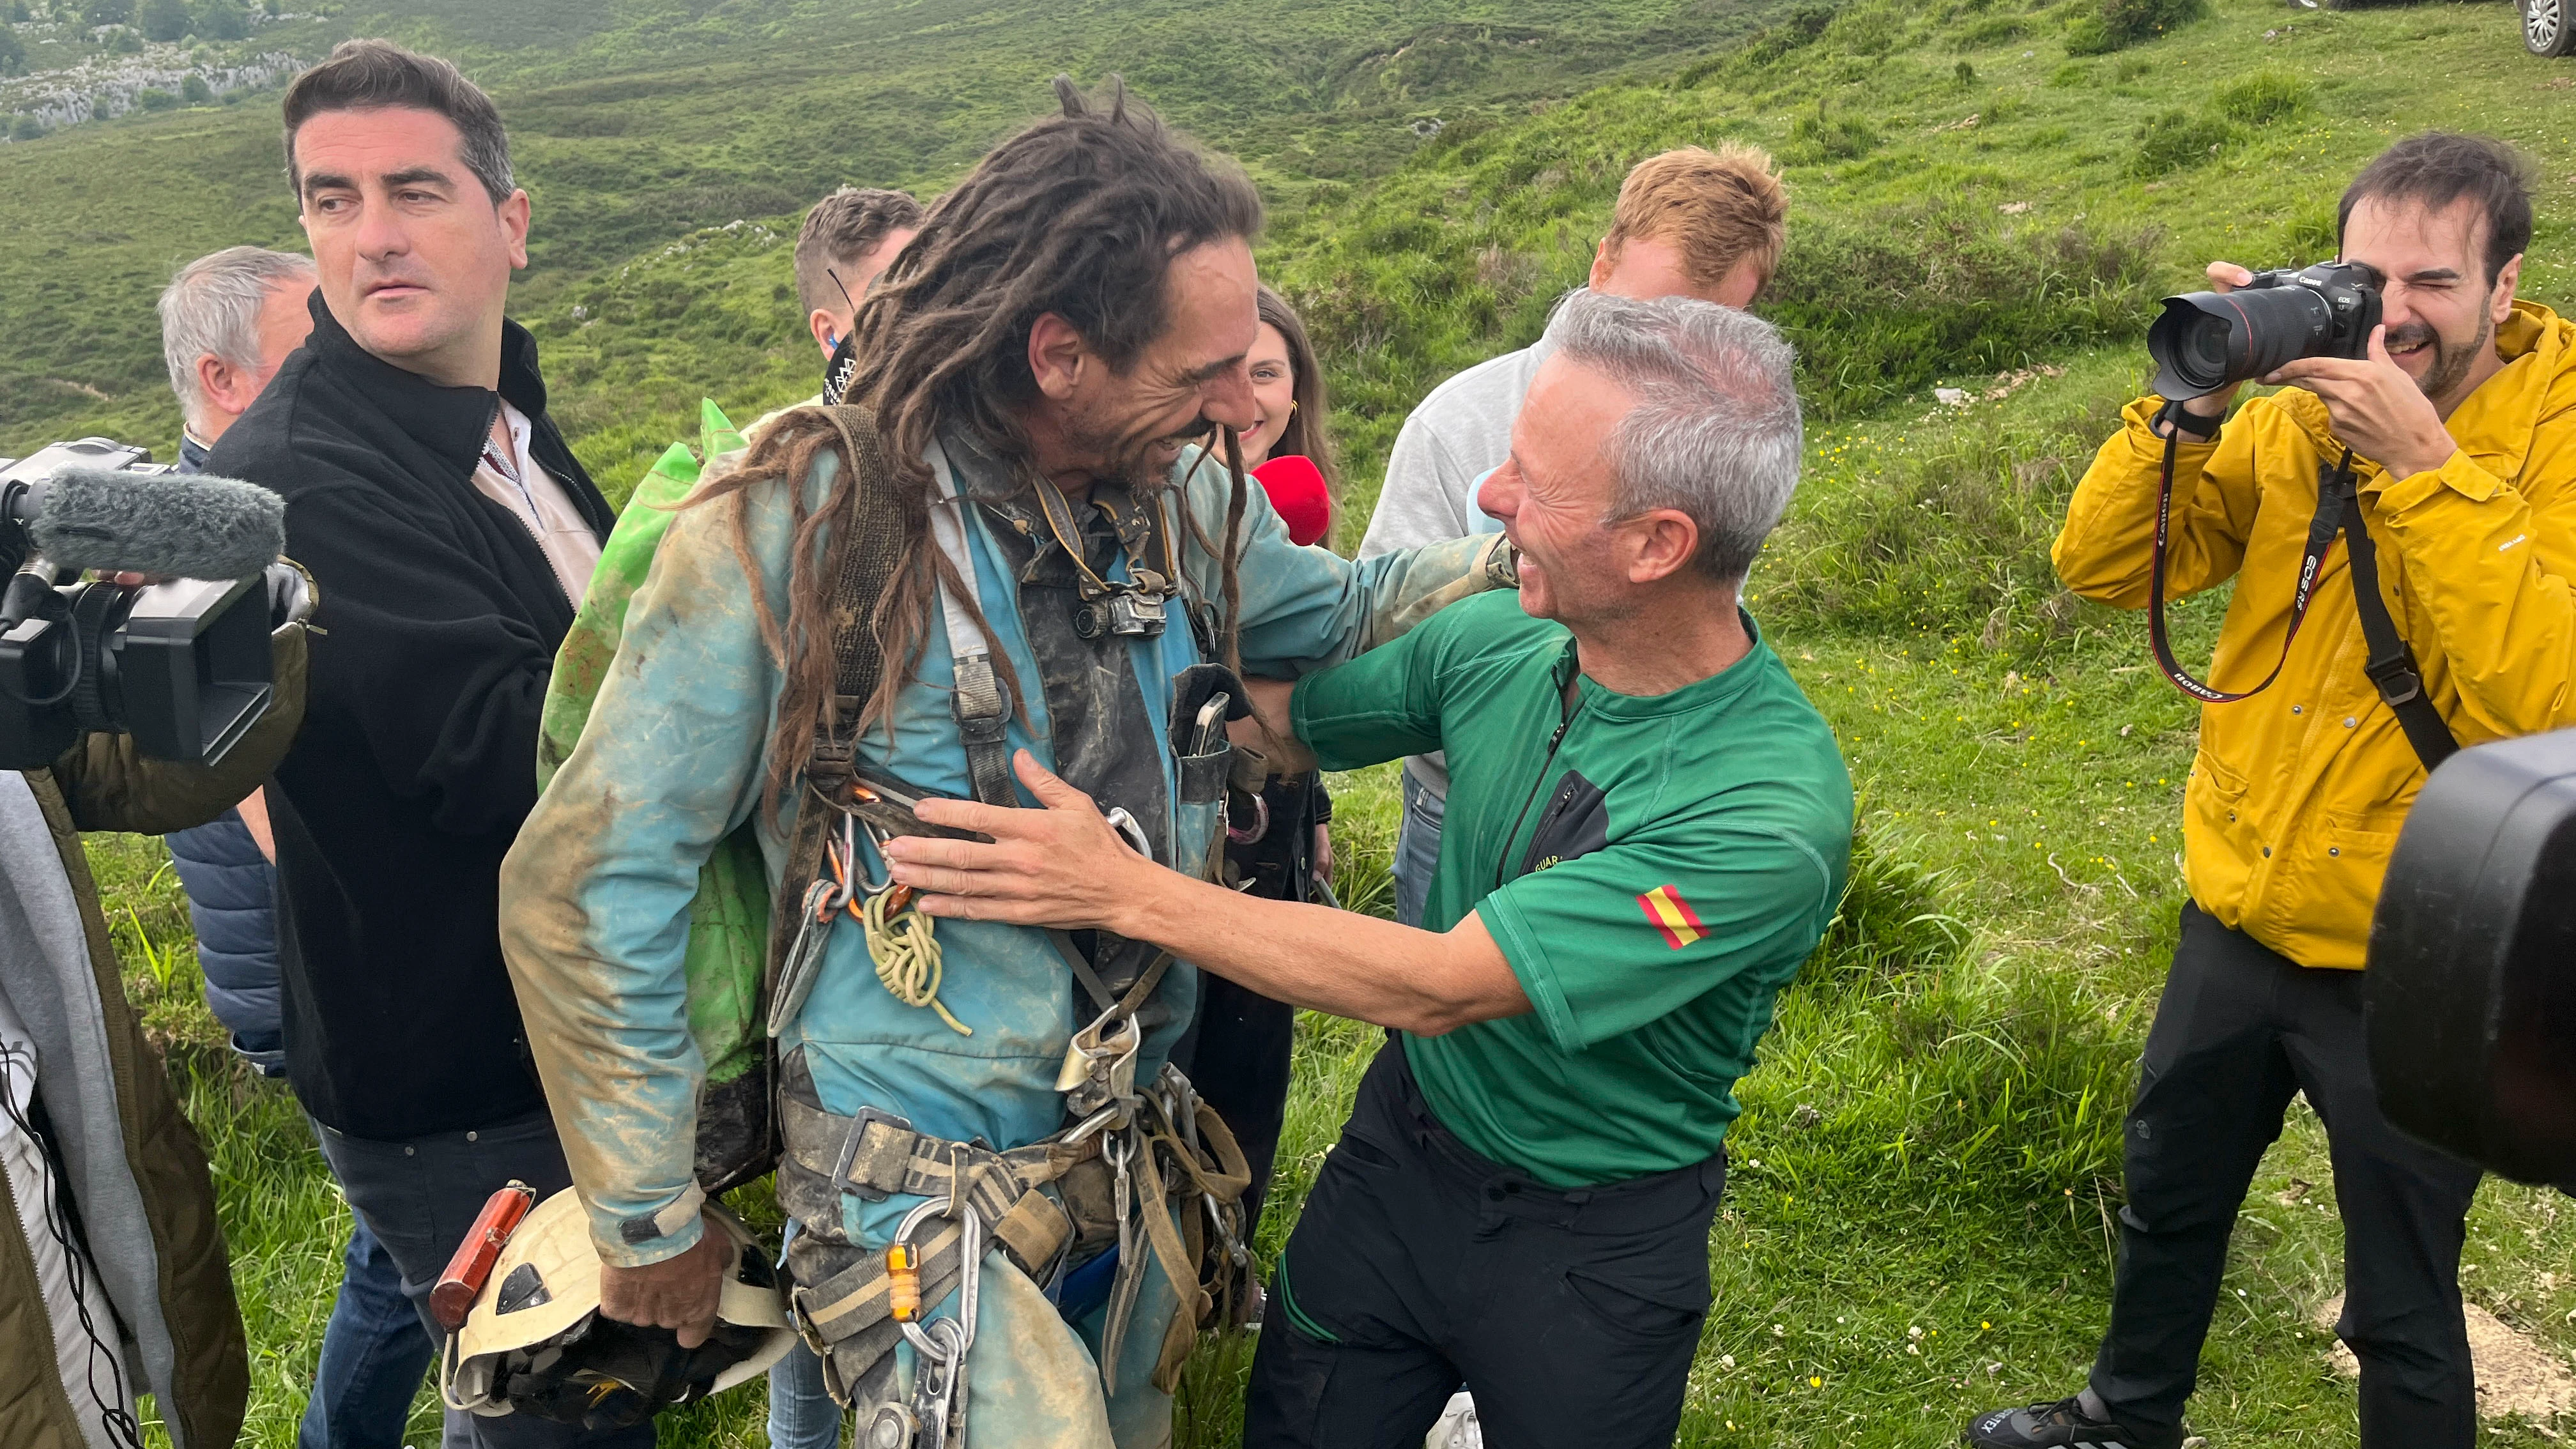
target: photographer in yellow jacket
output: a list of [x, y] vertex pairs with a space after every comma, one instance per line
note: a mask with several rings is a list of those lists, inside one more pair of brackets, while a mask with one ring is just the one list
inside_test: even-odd
[[[2327, 1129], [2345, 1237], [2346, 1300], [2336, 1331], [2359, 1358], [2362, 1449], [2469, 1449], [2476, 1436], [2475, 1392], [2456, 1269], [2479, 1171], [2399, 1135], [2376, 1108], [2364, 1046], [2360, 969], [2376, 896], [2402, 819], [2432, 765], [2459, 745], [2576, 725], [2576, 326], [2515, 296], [2533, 223], [2528, 168], [2508, 146], [2487, 138], [2429, 132], [2400, 142], [2368, 165], [2340, 201], [2340, 265], [2259, 277], [2227, 262], [2207, 269], [2226, 301], [2204, 294], [2204, 363], [2246, 365], [2277, 340], [2259, 380], [2290, 385], [2227, 416], [2235, 382], [2178, 403], [2152, 396], [2133, 404], [2077, 489], [2053, 556], [2067, 587], [2087, 598], [2133, 610], [2237, 580], [2206, 683], [2184, 674], [2155, 628], [2160, 665], [2205, 705], [2183, 828], [2190, 900], [2124, 1132], [2126, 1200], [2110, 1325], [2085, 1390], [2069, 1399], [1981, 1415], [1963, 1437], [1982, 1449], [2080, 1445], [2175, 1449], [2240, 1203], [2294, 1093], [2304, 1092]], [[2252, 338], [2285, 308], [2362, 323], [2343, 343]], [[2268, 303], [2247, 287], [2301, 287]]]

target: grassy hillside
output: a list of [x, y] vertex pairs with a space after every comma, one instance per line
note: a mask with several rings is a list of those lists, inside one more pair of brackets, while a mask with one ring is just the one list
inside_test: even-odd
[[[333, 7], [327, 18], [277, 24], [208, 55], [292, 49], [312, 59], [337, 35], [388, 34], [453, 56], [497, 94], [536, 216], [518, 310], [565, 325], [578, 292], [684, 234], [747, 220], [791, 241], [800, 208], [842, 182], [935, 189], [1050, 100], [1045, 81], [1060, 70], [1091, 81], [1119, 71], [1179, 123], [1241, 157], [1285, 215], [1403, 162], [1444, 111], [1461, 104], [1518, 105], [1570, 94], [1632, 70], [1663, 71], [1751, 28], [1773, 0], [1554, 0], [1539, 10], [1487, 0], [1341, 0], [1287, 7], [1237, 0], [1059, 3], [1054, 0], [821, 0], [666, 3], [662, 0], [415, 0]], [[178, 427], [159, 364], [149, 301], [181, 261], [241, 241], [302, 249], [281, 167], [274, 89], [196, 108], [82, 124], [0, 150], [0, 456], [82, 431], [119, 431], [168, 447]], [[794, 308], [729, 295], [737, 281], [763, 294], [788, 273], [783, 242], [751, 279], [690, 273], [728, 296], [650, 296], [655, 362], [612, 379], [661, 433], [693, 409], [697, 391], [737, 387], [747, 355], [794, 326]], [[39, 81], [0, 82], [0, 110]]]
[[[2215, 255], [2264, 266], [2324, 257], [2341, 185], [2387, 139], [2431, 124], [2494, 130], [2538, 160], [2544, 184], [2526, 294], [2563, 300], [2576, 161], [2575, 68], [2525, 58], [2502, 4], [2329, 12], [2220, 0], [2205, 18], [2138, 0], [1779, 6], [1731, 49], [1687, 7], [1545, 4], [1485, 15], [1418, 7], [884, 7], [862, 87], [821, 52], [774, 93], [741, 77], [787, 68], [776, 36], [729, 7], [549, 7], [544, 2], [410, 22], [500, 76], [551, 245], [521, 293], [578, 447], [613, 488], [683, 426], [702, 391], [742, 413], [810, 388], [783, 288], [791, 198], [840, 179], [939, 181], [1028, 104], [1056, 46], [1101, 36], [1094, 73], [1116, 65], [1211, 142], [1241, 151], [1279, 205], [1263, 266], [1305, 305], [1329, 359], [1355, 482], [1342, 537], [1354, 537], [1396, 422], [1440, 376], [1537, 334], [1549, 298], [1578, 277], [1626, 165], [1665, 145], [1743, 136], [1781, 153], [1797, 198], [1790, 255], [1763, 308], [1799, 340], [1811, 419], [1807, 482], [1749, 589], [1768, 635], [1841, 735], [1863, 798], [1853, 894], [1745, 1083], [1729, 1198], [1711, 1248], [1717, 1288], [1680, 1442], [1729, 1448], [1944, 1444], [1975, 1409], [2072, 1391], [2103, 1324], [2118, 1186], [2118, 1125], [2181, 900], [2175, 827], [2197, 714], [2145, 667], [2141, 627], [2058, 591], [2045, 554], [2075, 477], [2143, 371], [2135, 341], [2155, 296]], [[0, 264], [0, 305], [52, 372], [0, 371], [0, 452], [71, 425], [154, 423], [149, 341], [132, 324], [159, 268], [249, 215], [289, 226], [266, 131], [236, 105], [0, 148]], [[99, 841], [133, 985], [178, 1059], [214, 1153], [257, 1355], [253, 1444], [290, 1443], [346, 1223], [288, 1098], [232, 1075], [194, 993], [182, 910], [151, 841]], [[2352, 1390], [2329, 1369], [2315, 1313], [2341, 1286], [2330, 1174], [2315, 1121], [2300, 1108], [2250, 1198], [2192, 1418], [2212, 1446], [2351, 1444]], [[2472, 1217], [2468, 1293], [2551, 1358], [2576, 1349], [2576, 1221], [2553, 1195], [2490, 1184]], [[1277, 1251], [1375, 1040], [1369, 1030], [1310, 1017], [1262, 1253]], [[37, 216], [106, 215], [82, 181], [95, 167], [194, 182], [238, 207], [183, 208], [150, 186], [89, 258], [11, 249]], [[1337, 782], [1344, 899], [1382, 905], [1395, 803], [1383, 769]], [[1182, 1401], [1184, 1443], [1231, 1443], [1244, 1345], [1205, 1348]], [[667, 1424], [667, 1445], [758, 1445], [758, 1396], [735, 1394]], [[2176, 610], [2185, 657], [2205, 655], [2224, 592]], [[2559, 1435], [2546, 1415], [2490, 1426], [2489, 1444], [2535, 1447]], [[44, 328], [95, 311], [115, 338], [76, 348]], [[44, 390], [86, 358], [104, 400]], [[779, 188], [769, 208], [706, 200], [721, 186]], [[894, 173], [832, 169], [861, 152], [908, 157]], [[846, 102], [840, 130], [804, 124], [821, 96]], [[1230, 84], [1247, 48], [1279, 85]], [[1970, 388], [1965, 408], [1934, 403], [1934, 383]]]

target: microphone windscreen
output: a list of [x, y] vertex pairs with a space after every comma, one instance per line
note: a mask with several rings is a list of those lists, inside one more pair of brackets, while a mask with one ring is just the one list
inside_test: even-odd
[[25, 529], [36, 550], [52, 562], [69, 569], [140, 573], [171, 578], [223, 580], [255, 576], [283, 552], [285, 502], [278, 494], [254, 484], [202, 475], [144, 475], [109, 470], [72, 468], [59, 471], [31, 497], [38, 509]]
[[1287, 527], [1292, 541], [1300, 545], [1312, 545], [1324, 537], [1330, 526], [1331, 502], [1329, 487], [1313, 459], [1300, 455], [1275, 456], [1252, 470]]

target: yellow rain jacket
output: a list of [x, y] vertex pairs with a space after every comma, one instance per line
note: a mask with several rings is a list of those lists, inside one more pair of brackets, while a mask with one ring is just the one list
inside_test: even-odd
[[[2419, 662], [2426, 691], [2462, 745], [2576, 725], [2576, 324], [2521, 301], [2494, 341], [2507, 366], [2468, 397], [2446, 422], [2460, 449], [2441, 468], [2400, 479], [2357, 457], [2353, 466], [2388, 608]], [[2250, 700], [2203, 707], [2199, 751], [2185, 795], [2186, 885], [2201, 909], [2304, 966], [2359, 970], [2378, 891], [2400, 826], [2426, 774], [2395, 718], [2362, 671], [2366, 655], [2344, 542], [2338, 537], [2280, 679]], [[2239, 579], [2206, 680], [2223, 691], [2251, 689], [2281, 656], [2293, 591], [2318, 499], [2319, 467], [2342, 457], [2321, 400], [2292, 388], [2247, 402], [2210, 443], [2181, 439], [2166, 582], [2173, 598]], [[2147, 607], [2154, 509], [2164, 442], [2150, 427], [2161, 399], [2134, 402], [2078, 487], [2052, 555], [2066, 586], [2084, 597], [2128, 610]]]

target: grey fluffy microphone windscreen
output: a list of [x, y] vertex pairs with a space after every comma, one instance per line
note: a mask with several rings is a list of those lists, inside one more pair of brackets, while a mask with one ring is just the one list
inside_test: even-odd
[[48, 560], [67, 569], [141, 573], [163, 577], [214, 580], [241, 578], [259, 573], [283, 552], [285, 501], [273, 491], [249, 483], [206, 476], [144, 475], [99, 469], [65, 469], [29, 491], [26, 532], [34, 547]]

